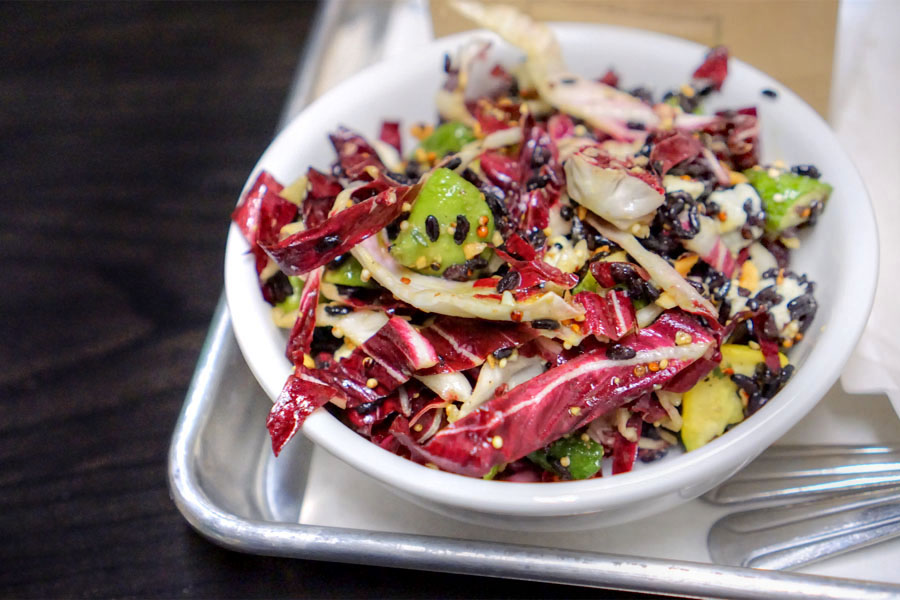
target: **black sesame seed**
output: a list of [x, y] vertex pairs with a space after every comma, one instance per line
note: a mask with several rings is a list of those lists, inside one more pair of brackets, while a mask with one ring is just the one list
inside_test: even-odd
[[560, 209], [560, 215], [563, 219], [567, 221], [571, 220], [574, 214], [574, 209], [569, 205], [563, 205]]
[[469, 277], [469, 271], [466, 264], [454, 264], [447, 268], [442, 275], [442, 278], [453, 281], [468, 281]]
[[646, 128], [645, 124], [641, 122], [634, 121], [630, 121], [626, 123], [626, 128], [633, 130], [645, 130]]
[[508, 357], [513, 353], [514, 349], [513, 347], [506, 347], [508, 348], [503, 348], [496, 350], [492, 353], [495, 359], [499, 360]]
[[340, 238], [338, 235], [332, 234], [324, 236], [319, 242], [318, 241], [315, 247], [317, 251], [321, 252], [325, 252], [334, 248], [340, 245]]
[[536, 169], [540, 167], [550, 159], [551, 155], [550, 151], [544, 147], [539, 145], [534, 148], [530, 161], [531, 167]]
[[796, 165], [791, 168], [791, 172], [792, 172], [798, 175], [805, 176], [815, 179], [820, 179], [821, 174], [817, 168], [813, 165]]
[[345, 315], [352, 311], [351, 307], [343, 305], [326, 305], [324, 309], [327, 314], [332, 315]]
[[431, 263], [430, 268], [434, 271], [438, 271], [442, 268], [440, 263], [435, 261]]
[[546, 175], [537, 175], [527, 181], [526, 186], [526, 191], [531, 191], [545, 187], [550, 183], [550, 178]]
[[506, 216], [508, 213], [507, 207], [501, 199], [492, 193], [485, 193], [485, 199], [492, 213], [496, 219]]
[[463, 163], [460, 157], [455, 157], [446, 163], [443, 167], [450, 170], [453, 170], [457, 168]]
[[451, 69], [451, 59], [449, 54], [445, 53], [443, 57], [443, 69], [445, 73], [449, 73]]
[[411, 179], [404, 174], [399, 172], [390, 171], [386, 171], [386, 176], [394, 181], [403, 185], [409, 185], [415, 182]]
[[456, 227], [453, 238], [456, 245], [461, 245], [467, 237], [470, 230], [470, 224], [468, 220], [464, 215], [461, 214], [456, 217]]
[[516, 271], [509, 271], [501, 278], [496, 287], [497, 292], [502, 293], [506, 291], [516, 289], [521, 282], [521, 275]]
[[558, 321], [551, 319], [537, 319], [530, 322], [531, 326], [536, 329], [540, 329], [553, 330], [557, 329], [561, 326]]
[[776, 91], [766, 88], [768, 89], [764, 89], [760, 92], [765, 96], [771, 98], [777, 98], [778, 95]]
[[636, 351], [629, 347], [619, 344], [614, 343], [607, 348], [606, 353], [607, 358], [614, 360], [625, 360], [633, 358], [636, 356]]
[[564, 84], [569, 85], [576, 83], [577, 80], [574, 78], [564, 78], [559, 81]]
[[630, 94], [649, 104], [653, 104], [653, 96], [651, 91], [647, 89], [642, 87], [638, 87], [630, 91]]
[[437, 219], [434, 215], [429, 215], [426, 219], [425, 223], [426, 233], [428, 237], [432, 242], [436, 242], [440, 234], [440, 226]]

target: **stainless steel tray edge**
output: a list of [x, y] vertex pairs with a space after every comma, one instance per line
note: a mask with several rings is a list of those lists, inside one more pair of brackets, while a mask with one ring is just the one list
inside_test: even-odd
[[202, 430], [228, 371], [223, 366], [224, 357], [238, 353], [227, 308], [223, 297], [219, 302], [176, 428], [170, 449], [168, 471], [171, 494], [176, 506], [193, 528], [219, 546], [246, 553], [518, 579], [651, 593], [664, 593], [695, 597], [732, 598], [900, 598], [900, 587], [860, 581], [678, 561], [665, 560], [418, 535], [348, 529], [246, 519], [221, 508], [207, 496], [197, 471], [195, 453]]

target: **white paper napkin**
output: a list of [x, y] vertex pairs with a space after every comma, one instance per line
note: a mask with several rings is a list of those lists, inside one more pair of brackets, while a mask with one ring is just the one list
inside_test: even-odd
[[847, 393], [884, 393], [889, 396], [896, 411], [900, 414], [900, 322], [896, 307], [900, 294], [900, 186], [900, 114], [900, 83], [895, 75], [900, 69], [900, 44], [894, 34], [900, 25], [900, 14], [893, 1], [842, 2], [832, 99], [832, 125], [862, 174], [875, 208], [880, 241], [879, 283], [872, 312], [863, 336], [842, 374], [841, 383]]

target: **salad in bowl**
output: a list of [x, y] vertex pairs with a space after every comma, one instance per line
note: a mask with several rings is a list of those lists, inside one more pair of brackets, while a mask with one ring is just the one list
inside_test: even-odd
[[[375, 463], [390, 453], [396, 473], [426, 466], [437, 476], [471, 478], [483, 485], [521, 483], [560, 486], [635, 477], [634, 467], [688, 451], [686, 459], [783, 400], [777, 395], [795, 373], [794, 351], [812, 331], [820, 305], [814, 280], [828, 273], [803, 271], [791, 259], [811, 235], [832, 194], [828, 171], [802, 159], [794, 163], [765, 159], [761, 141], [766, 122], [751, 104], [712, 108], [728, 78], [730, 63], [726, 48], [710, 48], [679, 85], [663, 90], [623, 85], [624, 75], [610, 68], [593, 79], [570, 72], [556, 31], [505, 6], [458, 2], [459, 10], [506, 41], [507, 56], [524, 53], [525, 60], [503, 60], [499, 38], [463, 37], [457, 50], [444, 53], [439, 85], [420, 93], [436, 93], [433, 118], [385, 118], [374, 134], [334, 124], [328, 136], [334, 159], [320, 158], [315, 166], [291, 165], [277, 142], [261, 161], [232, 215], [246, 269], [252, 266], [258, 297], [275, 325], [282, 328], [287, 379], [273, 392], [270, 377], [261, 378], [275, 402], [267, 422], [275, 454], [326, 410], [345, 434], [368, 443]], [[767, 89], [752, 99], [770, 102], [777, 92]], [[731, 468], [749, 458], [733, 458]]]

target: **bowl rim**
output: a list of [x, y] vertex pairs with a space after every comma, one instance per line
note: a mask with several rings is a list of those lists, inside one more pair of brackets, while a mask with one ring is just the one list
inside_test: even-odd
[[[816, 378], [809, 367], [799, 370], [779, 393], [779, 402], [765, 405], [753, 415], [752, 427], [738, 426], [697, 450], [669, 458], [666, 463], [612, 477], [548, 484], [488, 481], [427, 468], [384, 450], [349, 429], [327, 411], [318, 410], [305, 422], [302, 432], [315, 443], [359, 471], [395, 489], [444, 506], [521, 517], [544, 517], [597, 512], [620, 507], [625, 503], [679, 490], [686, 501], [709, 488], [698, 489], [717, 473], [732, 474], [755, 457], [807, 414], [833, 385], [861, 335], [873, 303], [878, 269], [878, 244], [874, 211], [862, 178], [825, 121], [789, 88], [748, 64], [731, 57], [730, 69], [744, 71], [770, 82], [782, 101], [811, 116], [833, 141], [848, 169], [844, 177], [857, 185], [865, 202], [859, 197], [860, 243], [852, 250], [864, 259], [854, 262], [860, 268], [854, 272], [855, 290], [837, 292], [828, 326], [809, 353], [807, 364], [815, 357], [821, 364]], [[248, 295], [236, 289], [239, 278], [233, 270], [253, 263], [245, 259], [248, 246], [233, 222], [228, 233], [225, 266], [226, 294], [237, 340], [248, 365], [265, 391], [273, 401], [283, 384], [283, 379], [275, 384], [255, 358], [255, 334], [236, 312], [245, 308]], [[273, 140], [254, 167], [240, 195], [244, 195], [279, 141], [289, 137], [335, 96], [353, 91], [366, 82], [376, 83], [399, 65], [408, 65], [409, 57], [397, 57], [372, 65], [334, 87], [297, 115]], [[702, 45], [676, 37], [628, 27], [556, 22], [549, 24], [559, 36], [565, 52], [565, 32], [615, 34], [640, 41], [681, 47], [679, 51], [696, 53], [706, 49]], [[472, 37], [500, 38], [484, 30], [472, 30], [437, 39], [421, 49], [420, 57], [451, 50]], [[735, 460], [736, 447], [749, 446], [750, 452]], [[863, 298], [866, 310], [858, 310]], [[260, 295], [256, 286], [251, 292]]]

